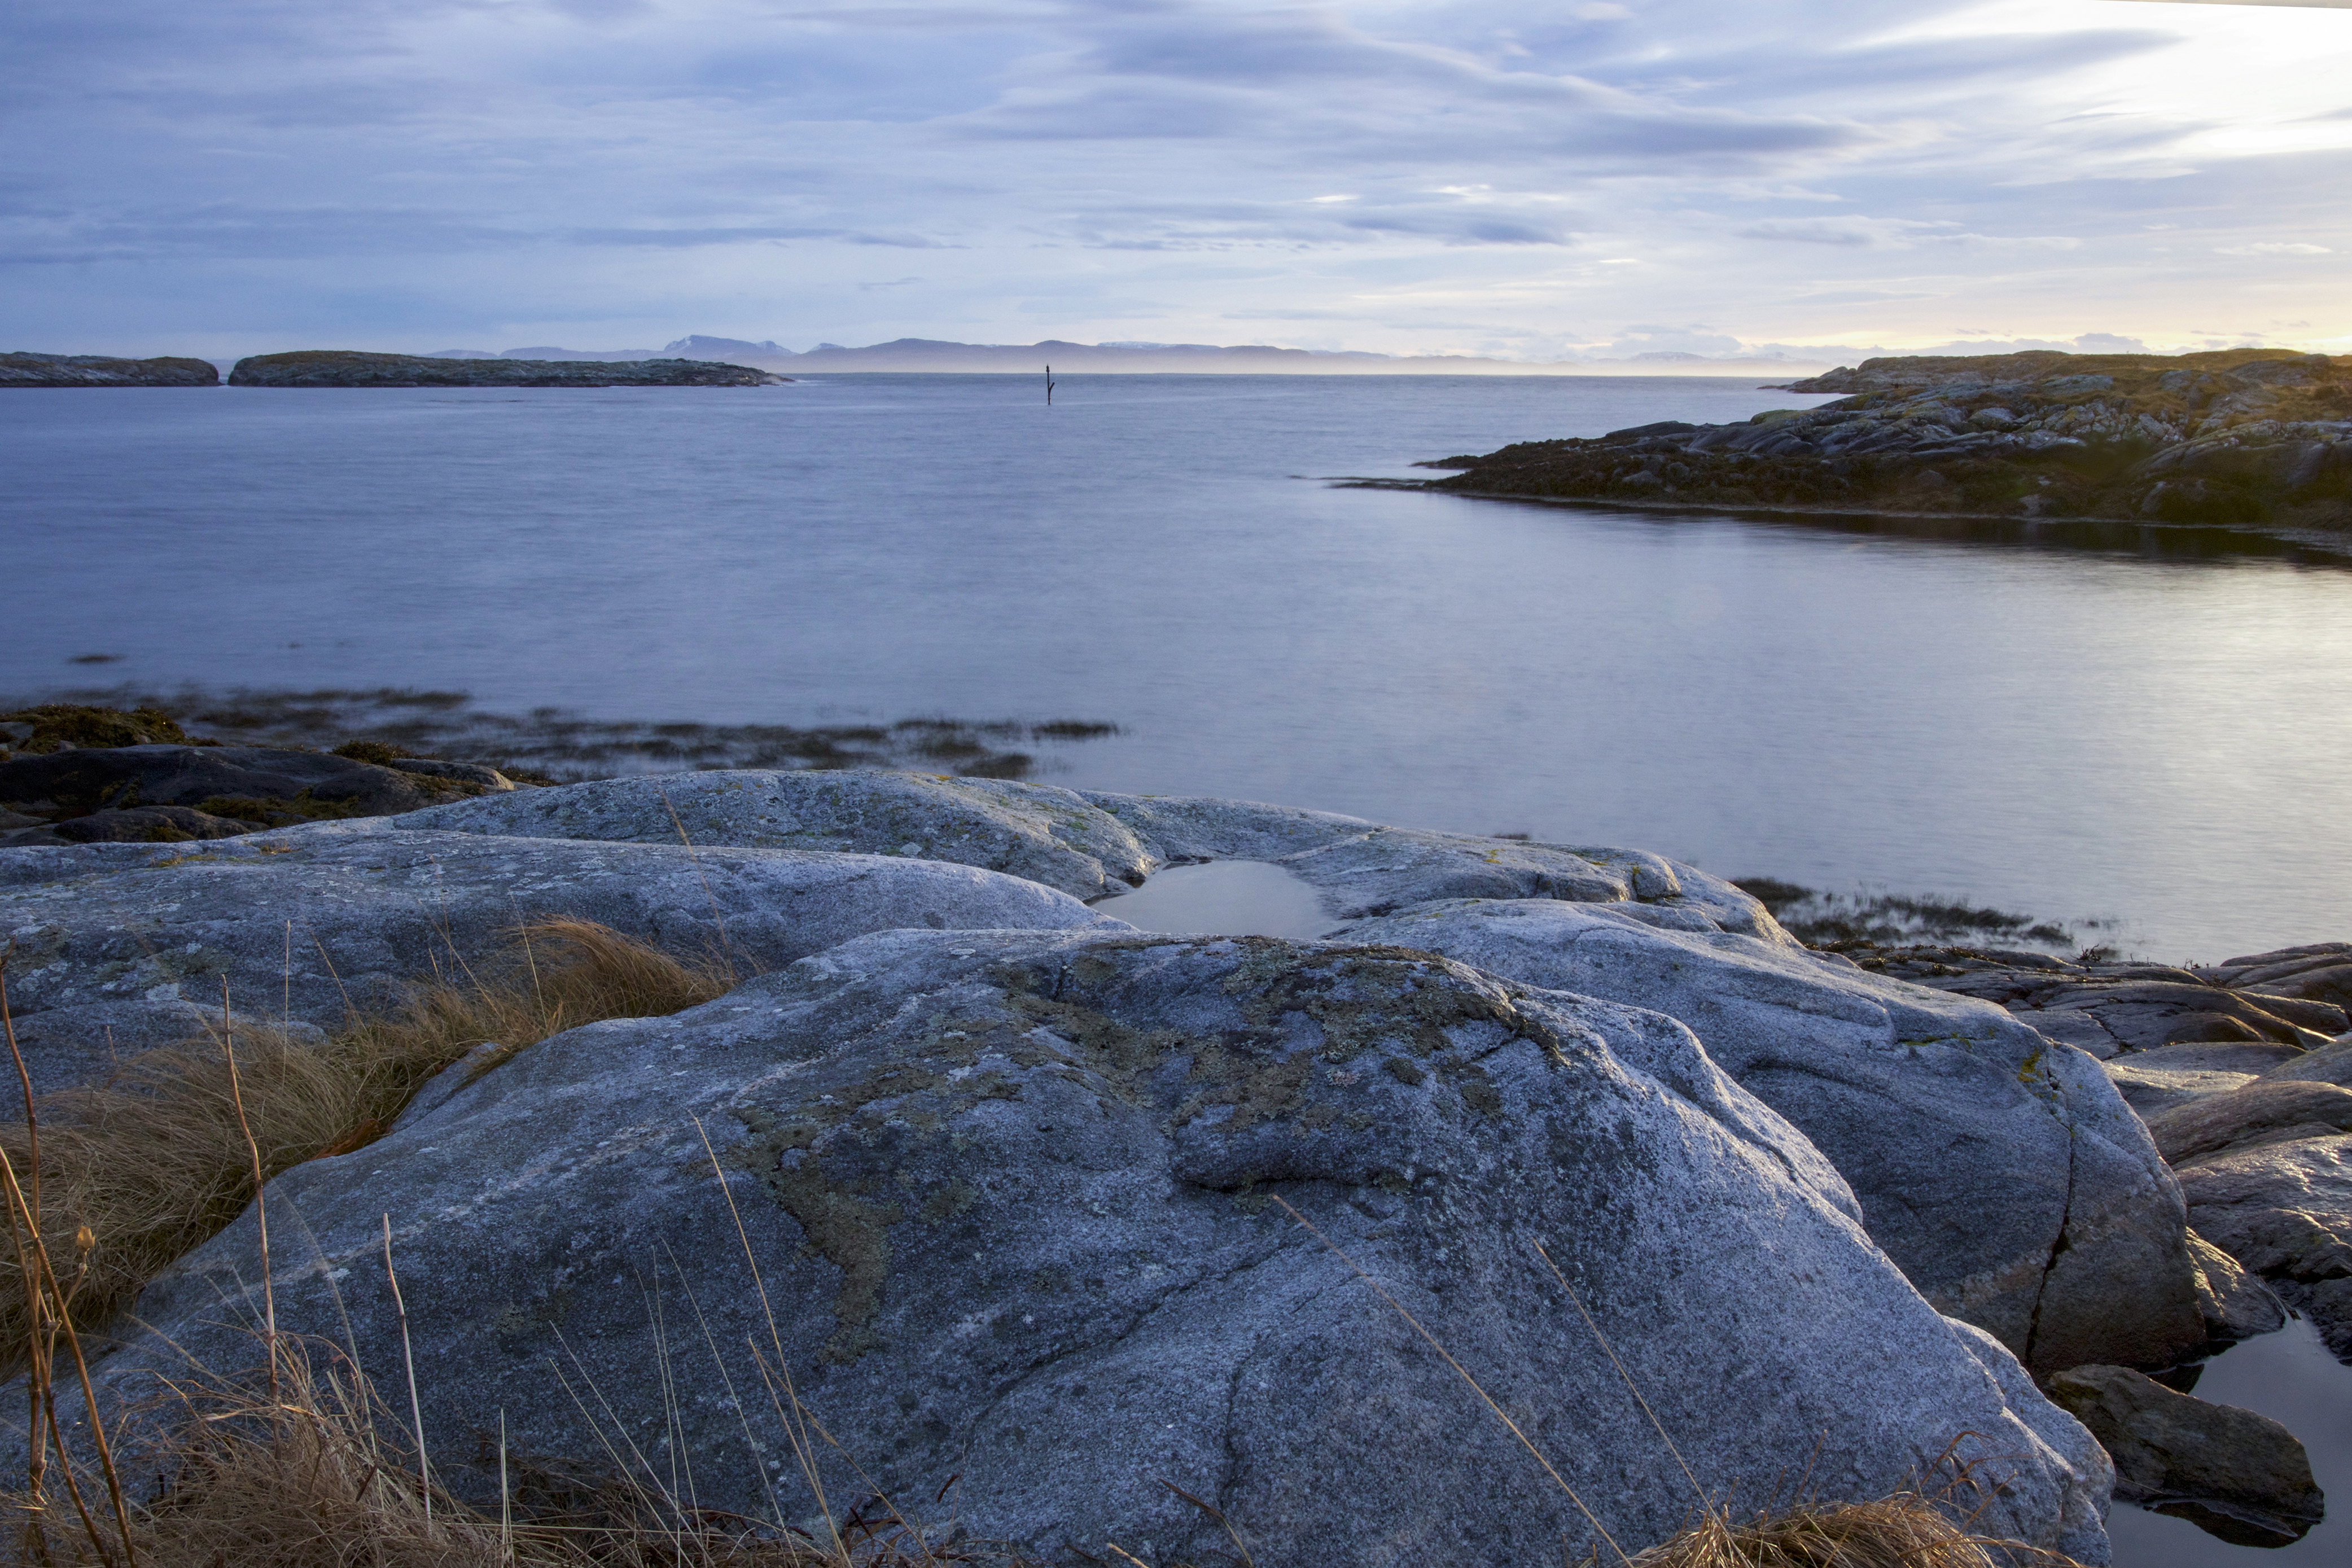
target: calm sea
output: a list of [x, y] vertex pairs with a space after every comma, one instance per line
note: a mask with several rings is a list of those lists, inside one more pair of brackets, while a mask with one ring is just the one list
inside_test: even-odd
[[[563, 704], [603, 717], [802, 723], [925, 714], [1115, 720], [1121, 738], [1069, 751], [1049, 783], [1263, 798], [1423, 826], [1648, 847], [1725, 873], [1963, 897], [2053, 918], [2112, 917], [2126, 946], [2175, 961], [2352, 935], [2352, 572], [2277, 555], [2200, 552], [2153, 531], [2091, 542], [1937, 540], [1727, 517], [1651, 516], [1331, 487], [1329, 476], [1411, 476], [1412, 460], [1675, 417], [1707, 422], [1813, 401], [1735, 380], [1065, 376], [1050, 410], [1036, 382], [998, 377], [847, 376], [761, 390], [70, 391], [0, 398], [6, 689], [88, 681], [463, 687], [490, 708]], [[98, 672], [65, 661], [100, 651], [124, 658]]]

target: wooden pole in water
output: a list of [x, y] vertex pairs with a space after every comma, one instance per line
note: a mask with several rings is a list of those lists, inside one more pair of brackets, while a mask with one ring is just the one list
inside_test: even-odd
[[1045, 400], [1048, 406], [1052, 405], [1054, 386], [1049, 363], [1045, 368]]

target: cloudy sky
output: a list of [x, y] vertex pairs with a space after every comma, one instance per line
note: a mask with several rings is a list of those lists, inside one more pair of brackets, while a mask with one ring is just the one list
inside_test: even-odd
[[0, 12], [0, 348], [226, 354], [295, 347], [646, 347], [693, 331], [809, 345], [898, 338], [1243, 342], [1530, 359], [2026, 340], [2175, 348], [2256, 342], [2352, 352], [2352, 7], [2105, 0], [1360, 0], [1288, 5], [1255, 0], [14, 0]]

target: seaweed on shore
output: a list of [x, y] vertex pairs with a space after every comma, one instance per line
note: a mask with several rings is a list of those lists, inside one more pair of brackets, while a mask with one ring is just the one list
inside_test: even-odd
[[403, 688], [295, 689], [184, 686], [168, 692], [127, 686], [52, 694], [48, 701], [137, 710], [221, 743], [339, 751], [344, 754], [429, 756], [481, 762], [520, 782], [555, 784], [678, 770], [907, 768], [986, 778], [1025, 779], [1054, 765], [1038, 751], [1118, 735], [1117, 724], [1090, 721], [972, 721], [930, 715], [890, 722], [809, 727], [592, 719], [567, 708], [542, 705], [519, 714], [484, 710], [466, 691]]
[[2063, 922], [1932, 895], [1900, 895], [1865, 889], [1849, 893], [1823, 891], [1770, 877], [1733, 878], [1735, 884], [1764, 903], [1781, 925], [1806, 945], [1826, 951], [1925, 944], [1990, 944], [2070, 954], [2082, 948], [2081, 931], [2100, 929], [2112, 922], [2094, 919]]

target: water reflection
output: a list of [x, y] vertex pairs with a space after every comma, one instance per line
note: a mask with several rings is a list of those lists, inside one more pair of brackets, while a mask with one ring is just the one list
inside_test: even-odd
[[[2234, 1545], [2208, 1533], [2192, 1521], [2118, 1504], [2108, 1520], [2116, 1568], [2211, 1568], [2229, 1563], [2291, 1564], [2352, 1562], [2352, 1370], [2330, 1356], [2309, 1321], [2297, 1318], [2278, 1332], [2243, 1342], [2209, 1363], [2190, 1387], [2199, 1398], [2257, 1412], [2283, 1424], [2305, 1445], [2315, 1481], [2330, 1500], [2328, 1518], [2297, 1542], [2275, 1548]], [[2178, 1388], [2189, 1381], [2168, 1379]]]
[[1200, 865], [1169, 867], [1155, 873], [1137, 891], [1097, 902], [1097, 909], [1150, 931], [1171, 934], [1263, 935], [1299, 940], [1317, 939], [1337, 922], [1322, 908], [1312, 889], [1288, 869], [1267, 862], [1235, 860]]
[[2265, 561], [2337, 571], [2352, 571], [2352, 538], [2340, 547], [2272, 536], [2226, 527], [2148, 523], [2123, 520], [1954, 517], [1912, 514], [1841, 514], [1717, 508], [1684, 512], [1655, 509], [1628, 509], [1612, 502], [1478, 498], [1515, 504], [1603, 509], [1618, 516], [1644, 518], [1663, 525], [1698, 519], [1737, 518], [1740, 521], [1846, 535], [2131, 556], [2143, 561], [2189, 563]]

